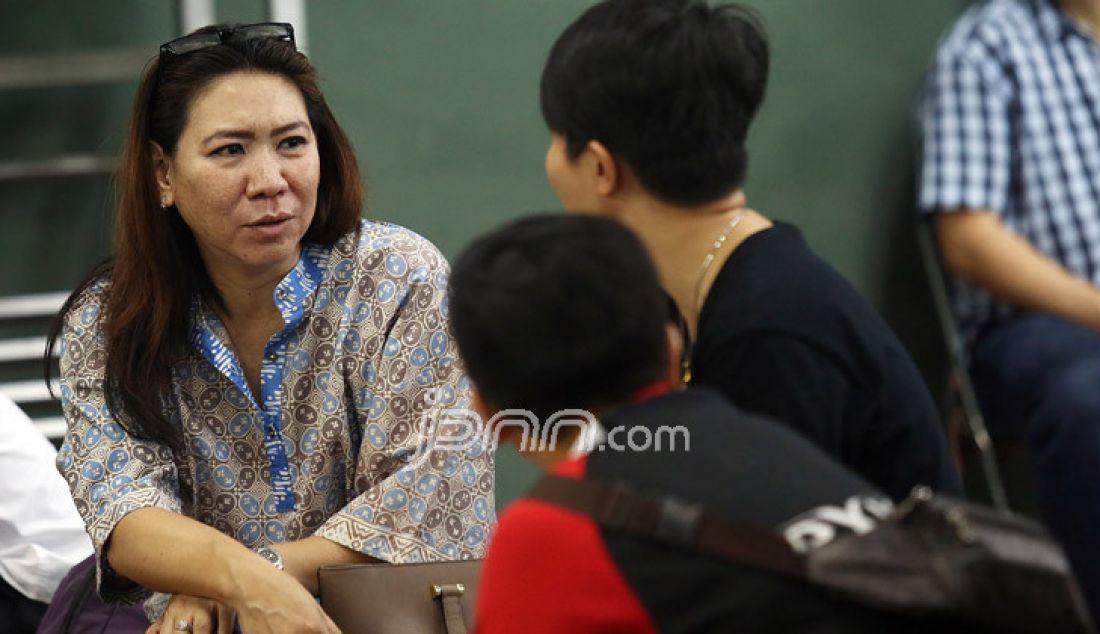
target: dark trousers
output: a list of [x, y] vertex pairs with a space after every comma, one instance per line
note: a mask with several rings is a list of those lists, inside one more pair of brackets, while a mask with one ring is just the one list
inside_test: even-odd
[[971, 376], [979, 401], [994, 438], [1025, 441], [1033, 464], [1037, 499], [1042, 519], [1065, 550], [1079, 580], [1094, 621], [1100, 622], [1100, 445], [1100, 334], [1076, 323], [1048, 315], [1025, 315], [989, 328], [979, 338], [972, 351]]
[[48, 606], [44, 603], [27, 598], [0, 577], [0, 632], [15, 634], [34, 634]]

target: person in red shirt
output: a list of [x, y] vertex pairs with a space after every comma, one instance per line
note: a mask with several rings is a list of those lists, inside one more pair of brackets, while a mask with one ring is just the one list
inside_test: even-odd
[[[668, 303], [644, 247], [631, 232], [614, 221], [581, 215], [545, 215], [523, 218], [476, 240], [456, 259], [450, 280], [449, 310], [456, 340], [474, 387], [472, 402], [492, 433], [541, 466], [561, 476], [624, 483], [642, 494], [675, 496], [736, 520], [775, 529], [799, 549], [820, 544], [854, 525], [872, 526], [891, 509], [891, 501], [792, 429], [738, 410], [714, 390], [680, 387], [681, 335], [669, 318]], [[607, 531], [587, 516], [535, 499], [521, 499], [505, 510], [492, 537], [479, 588], [475, 629], [480, 633], [714, 631], [779, 632], [900, 632], [916, 626], [828, 596], [806, 583], [655, 542]]]

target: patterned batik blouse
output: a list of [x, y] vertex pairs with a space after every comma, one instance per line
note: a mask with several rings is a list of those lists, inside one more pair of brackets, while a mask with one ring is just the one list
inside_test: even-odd
[[261, 399], [252, 396], [221, 320], [198, 299], [191, 310], [191, 348], [174, 370], [173, 392], [166, 397], [170, 419], [182, 428], [188, 450], [181, 458], [161, 443], [130, 437], [104, 400], [105, 350], [100, 318], [109, 283], [93, 284], [67, 314], [61, 340], [61, 396], [68, 429], [57, 460], [92, 539], [100, 564], [100, 590], [107, 600], [138, 601], [146, 592], [110, 569], [102, 550], [114, 526], [131, 510], [155, 506], [198, 519], [251, 548], [318, 535], [381, 560], [397, 563], [481, 557], [495, 516], [492, 453], [478, 442], [443, 446], [433, 415], [467, 405], [468, 387], [447, 325], [447, 262], [431, 243], [405, 228], [365, 220], [332, 247], [304, 246], [299, 262], [278, 285], [273, 296], [286, 326], [266, 344], [261, 370]]

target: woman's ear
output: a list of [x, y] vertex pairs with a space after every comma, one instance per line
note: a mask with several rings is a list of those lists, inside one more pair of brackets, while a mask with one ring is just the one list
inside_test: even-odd
[[591, 140], [586, 147], [586, 151], [590, 153], [595, 164], [594, 184], [596, 193], [601, 196], [608, 197], [616, 193], [622, 184], [622, 174], [617, 158], [599, 141]]
[[171, 184], [171, 157], [155, 142], [150, 142], [150, 149], [161, 207], [166, 208], [175, 204], [174, 199], [174, 195]]

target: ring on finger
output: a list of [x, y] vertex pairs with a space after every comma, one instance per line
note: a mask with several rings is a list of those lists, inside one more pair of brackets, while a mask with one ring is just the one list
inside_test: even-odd
[[193, 628], [191, 621], [184, 619], [178, 619], [174, 625], [174, 630], [178, 631], [187, 632], [192, 632]]

